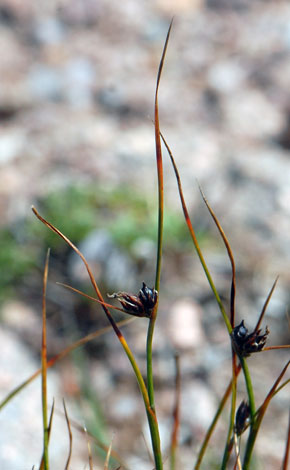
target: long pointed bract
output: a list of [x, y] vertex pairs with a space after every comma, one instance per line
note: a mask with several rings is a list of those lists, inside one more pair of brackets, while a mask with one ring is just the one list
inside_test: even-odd
[[232, 330], [231, 324], [216, 288], [207, 266], [198, 242], [191, 220], [188, 212], [186, 203], [184, 197], [179, 172], [172, 153], [162, 133], [160, 133], [162, 139], [165, 145], [169, 155], [175, 174], [177, 182], [180, 199], [185, 219], [187, 225], [197, 254], [199, 258], [210, 286], [212, 290], [219, 307], [228, 331], [230, 334]]

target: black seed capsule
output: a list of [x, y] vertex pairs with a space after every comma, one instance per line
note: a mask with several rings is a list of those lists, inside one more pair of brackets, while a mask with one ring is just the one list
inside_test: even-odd
[[131, 294], [124, 292], [112, 293], [114, 294], [108, 296], [112, 298], [117, 298], [121, 304], [124, 310], [129, 314], [140, 317], [145, 317], [150, 318], [151, 316], [152, 310], [156, 304], [158, 297], [158, 293], [155, 289], [147, 287], [143, 281], [142, 287], [139, 291], [138, 295]]
[[250, 421], [250, 408], [248, 404], [244, 401], [242, 401], [236, 413], [235, 422], [235, 430], [237, 435], [239, 436], [244, 432], [248, 425]]
[[231, 334], [233, 346], [236, 352], [241, 356], [246, 357], [251, 355], [251, 353], [258, 352], [262, 350], [266, 343], [269, 332], [268, 327], [265, 328], [265, 333], [260, 335], [261, 329], [251, 332], [253, 333], [248, 334], [248, 330], [244, 324], [244, 319], [239, 325], [234, 328]]

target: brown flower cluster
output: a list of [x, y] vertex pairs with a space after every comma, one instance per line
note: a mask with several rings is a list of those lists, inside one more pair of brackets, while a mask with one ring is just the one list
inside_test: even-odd
[[267, 338], [269, 334], [269, 330], [267, 326], [266, 326], [264, 334], [261, 334], [261, 329], [255, 330], [252, 333], [248, 334], [248, 330], [244, 324], [244, 319], [240, 324], [234, 328], [231, 334], [233, 346], [238, 355], [243, 357], [247, 357], [256, 352], [260, 352], [266, 344]]
[[157, 302], [158, 296], [158, 292], [153, 288], [149, 288], [143, 281], [142, 286], [137, 295], [131, 294], [124, 292], [113, 293], [112, 295], [107, 294], [111, 298], [117, 298], [126, 312], [132, 315], [139, 317], [145, 317], [150, 318], [153, 309]]

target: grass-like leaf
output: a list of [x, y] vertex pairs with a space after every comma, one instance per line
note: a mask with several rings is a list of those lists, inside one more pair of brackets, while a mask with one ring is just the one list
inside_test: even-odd
[[107, 452], [106, 459], [104, 465], [104, 470], [109, 470], [109, 462], [112, 450], [113, 439], [112, 439], [109, 447]]
[[175, 402], [173, 412], [173, 427], [171, 436], [170, 455], [170, 470], [176, 470], [177, 466], [176, 461], [176, 455], [178, 447], [178, 436], [180, 424], [180, 409], [181, 387], [180, 362], [178, 354], [175, 357], [175, 366], [176, 370], [175, 377]]
[[47, 349], [46, 326], [46, 292], [47, 286], [48, 270], [50, 250], [48, 248], [46, 259], [43, 280], [42, 320], [42, 336], [41, 359], [41, 367], [42, 389], [42, 406], [43, 428], [43, 454], [44, 470], [49, 470], [48, 442], [48, 434], [47, 411]]
[[[53, 420], [55, 406], [55, 402], [53, 398], [53, 401], [51, 409], [49, 421], [48, 426], [48, 445], [49, 443], [51, 432]], [[44, 453], [42, 456], [41, 462], [39, 468], [39, 470], [45, 470], [44, 465]]]
[[[156, 264], [155, 285], [155, 289], [159, 294], [160, 286], [161, 267], [162, 257], [163, 235], [164, 203], [164, 192], [163, 169], [162, 155], [160, 135], [159, 117], [158, 94], [161, 76], [172, 26], [172, 20], [168, 30], [158, 70], [155, 93], [154, 112], [155, 145], [156, 151], [156, 158], [158, 185], [158, 232], [157, 249]], [[158, 299], [154, 308], [149, 322], [147, 334], [146, 349], [147, 375], [147, 387], [150, 407], [156, 418], [154, 392], [153, 370], [152, 359], [152, 348], [154, 331], [158, 308]], [[154, 424], [153, 420], [150, 426], [156, 470], [162, 470], [163, 466], [160, 443], [160, 439], [157, 418]]]
[[102, 307], [126, 354], [132, 366], [136, 376], [143, 398], [146, 407], [148, 408], [149, 402], [147, 390], [142, 375], [134, 357], [122, 333], [118, 327], [112, 316], [110, 312], [106, 306], [102, 295], [100, 291], [87, 261], [83, 254], [80, 251], [62, 232], [41, 216], [33, 206], [32, 211], [40, 221], [59, 236], [74, 250], [84, 263], [92, 285], [96, 293], [98, 298], [101, 302]]
[[[223, 241], [225, 245], [231, 265], [232, 271], [231, 291], [230, 296], [230, 320], [231, 326], [233, 329], [235, 322], [235, 308], [236, 286], [236, 270], [234, 258], [232, 250], [230, 244], [220, 223], [215, 213], [211, 207], [202, 190], [200, 186], [199, 187], [200, 191], [203, 199], [215, 223]], [[228, 460], [230, 456], [231, 448], [231, 443], [234, 426], [236, 407], [237, 385], [237, 368], [236, 353], [232, 347], [232, 384], [231, 389], [232, 393], [231, 397], [231, 408], [230, 415], [228, 432], [225, 447], [222, 465], [222, 470], [225, 470]], [[237, 457], [237, 465], [239, 461], [239, 457]]]
[[[108, 452], [109, 446], [104, 443], [91, 432], [85, 428], [84, 427], [84, 426], [80, 424], [76, 421], [71, 418], [69, 418], [70, 427], [73, 428], [81, 434], [81, 435], [86, 437], [89, 436], [91, 441], [98, 447], [106, 453]], [[124, 470], [128, 470], [128, 468], [124, 461], [123, 463], [121, 456], [116, 452], [113, 448], [110, 455], [121, 464], [121, 466]], [[63, 417], [63, 412], [60, 412], [62, 411], [55, 409], [55, 413]]]
[[180, 199], [186, 223], [190, 233], [195, 249], [205, 273], [206, 276], [222, 315], [226, 326], [229, 333], [231, 333], [232, 329], [230, 321], [224, 307], [214, 283], [206, 263], [198, 242], [191, 220], [188, 211], [186, 203], [184, 198], [182, 186], [180, 177], [179, 172], [172, 153], [170, 148], [162, 133], [160, 133], [161, 137], [168, 152], [175, 174], [177, 182], [179, 194]]
[[[65, 357], [69, 354], [76, 349], [101, 336], [104, 334], [111, 332], [112, 329], [110, 325], [87, 335], [76, 341], [59, 353], [49, 360], [47, 362], [47, 368], [53, 367], [55, 363]], [[4, 398], [0, 404], [0, 410], [6, 406], [10, 401], [12, 399], [41, 374], [41, 368], [40, 368], [35, 372], [27, 379], [14, 389]], [[134, 318], [130, 318], [117, 323], [118, 327], [124, 326], [130, 323], [136, 319]]]
[[290, 361], [288, 361], [276, 380], [274, 384], [267, 395], [263, 403], [259, 409], [256, 417], [254, 421], [252, 421], [251, 427], [246, 447], [243, 465], [243, 470], [248, 470], [249, 468], [251, 458], [256, 438], [262, 422], [264, 416], [272, 398], [274, 396], [279, 384], [287, 370], [290, 363]]
[[69, 470], [69, 466], [71, 458], [72, 452], [72, 436], [71, 425], [69, 417], [67, 411], [65, 403], [65, 401], [63, 398], [63, 405], [65, 416], [66, 421], [68, 430], [69, 440], [69, 450], [67, 459], [65, 467], [65, 470]]
[[88, 457], [89, 465], [89, 469], [92, 470], [93, 470], [93, 461], [91, 447], [89, 435], [88, 435], [86, 427], [84, 427], [84, 431], [86, 435], [87, 441]]
[[151, 437], [154, 458], [155, 460], [156, 470], [162, 470], [163, 466], [160, 445], [159, 429], [154, 407], [150, 404], [149, 395], [144, 380], [138, 365], [132, 352], [120, 329], [119, 329], [110, 312], [106, 306], [103, 298], [87, 261], [83, 254], [80, 251], [62, 232], [41, 216], [34, 207], [32, 209], [37, 218], [45, 225], [63, 239], [78, 255], [82, 260], [88, 273], [90, 280], [105, 313], [119, 340], [121, 345], [127, 356], [130, 362], [136, 377], [143, 400], [146, 411]]
[[230, 302], [230, 310], [231, 316], [230, 321], [233, 329], [235, 322], [235, 308], [236, 286], [236, 270], [234, 258], [232, 250], [230, 244], [220, 223], [204, 194], [200, 186], [199, 187], [200, 191], [203, 199], [218, 229], [226, 248], [230, 261], [232, 269], [232, 276]]

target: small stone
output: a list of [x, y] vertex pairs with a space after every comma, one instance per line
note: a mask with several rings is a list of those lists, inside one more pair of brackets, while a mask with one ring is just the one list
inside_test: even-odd
[[202, 311], [199, 305], [188, 299], [177, 301], [172, 307], [170, 312], [168, 328], [169, 330], [169, 335], [174, 346], [179, 349], [190, 349], [199, 347], [205, 340], [201, 322], [201, 317]]

